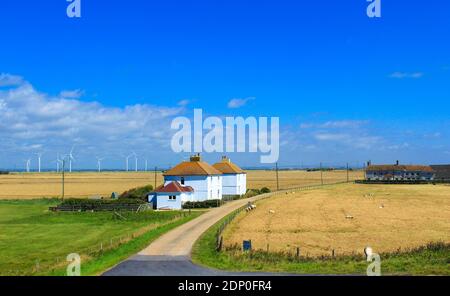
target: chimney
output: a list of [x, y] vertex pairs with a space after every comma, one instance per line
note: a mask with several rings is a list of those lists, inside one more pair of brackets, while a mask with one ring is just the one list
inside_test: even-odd
[[222, 156], [222, 162], [231, 162], [231, 160], [226, 156]]
[[197, 162], [201, 161], [201, 158], [200, 153], [197, 153], [197, 154], [190, 157], [190, 161], [193, 162]]

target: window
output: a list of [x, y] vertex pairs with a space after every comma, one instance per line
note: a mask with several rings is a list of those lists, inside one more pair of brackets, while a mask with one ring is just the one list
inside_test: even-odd
[[176, 200], [176, 196], [169, 196], [169, 200], [175, 201]]
[[181, 185], [185, 185], [185, 178], [183, 177], [181, 177]]

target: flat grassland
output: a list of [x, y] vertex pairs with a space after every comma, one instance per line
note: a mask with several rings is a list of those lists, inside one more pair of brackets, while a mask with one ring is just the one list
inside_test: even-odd
[[[65, 193], [66, 197], [80, 198], [86, 198], [92, 196], [102, 196], [106, 197], [110, 196], [112, 192], [123, 192], [129, 189], [150, 184], [154, 186], [155, 180], [154, 172], [104, 172], [100, 173], [92, 172], [77, 172], [75, 173], [66, 173], [65, 178]], [[59, 197], [61, 194], [61, 174], [51, 173], [12, 173], [14, 174], [0, 176], [0, 199], [25, 199], [48, 198]], [[292, 171], [279, 171], [279, 188], [288, 188], [321, 183], [321, 176], [320, 172]], [[248, 188], [257, 189], [264, 187], [268, 187], [272, 190], [277, 189], [276, 180], [276, 175], [274, 171], [248, 171]], [[332, 183], [346, 180], [347, 176], [346, 171], [332, 171], [328, 172], [323, 172], [322, 176], [325, 183]], [[359, 179], [363, 177], [363, 171], [350, 171], [349, 176], [350, 180]], [[163, 180], [161, 172], [157, 173], [157, 185], [161, 184]]]
[[443, 185], [378, 185], [342, 184], [327, 186], [319, 189], [283, 194], [258, 202], [257, 209], [251, 212], [240, 214], [224, 233], [224, 246], [242, 245], [242, 241], [251, 239], [253, 248], [266, 251], [268, 246], [271, 252], [284, 252], [293, 254], [299, 246], [302, 256], [330, 256], [334, 248], [336, 255], [362, 254], [364, 247], [371, 246], [377, 253], [390, 252], [423, 246], [431, 242], [441, 242], [450, 243], [450, 187]]
[[135, 253], [149, 244], [150, 241], [166, 231], [198, 216], [201, 212], [184, 213], [178, 212], [160, 212], [122, 213], [123, 219], [119, 219], [112, 213], [101, 212], [97, 213], [54, 213], [48, 211], [48, 207], [56, 205], [59, 201], [53, 200], [24, 200], [20, 201], [0, 201], [0, 275], [44, 275], [51, 274], [53, 270], [61, 270], [62, 276], [67, 265], [66, 256], [72, 253], [80, 254], [82, 262], [82, 274], [95, 274]]

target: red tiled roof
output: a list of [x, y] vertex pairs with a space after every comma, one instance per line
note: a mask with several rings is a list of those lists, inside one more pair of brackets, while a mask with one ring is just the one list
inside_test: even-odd
[[226, 157], [223, 157], [222, 161], [217, 163], [213, 165], [214, 168], [218, 170], [224, 174], [244, 174], [245, 172], [240, 167], [233, 163], [232, 163], [230, 159]]
[[162, 175], [167, 176], [190, 176], [195, 175], [199, 176], [222, 175], [222, 173], [207, 163], [202, 161], [187, 161], [179, 164], [173, 168], [169, 170]]
[[184, 186], [180, 185], [177, 181], [174, 181], [164, 186], [159, 186], [161, 187], [156, 188], [155, 192], [158, 193], [165, 193], [184, 192], [194, 192], [194, 190], [192, 187], [188, 186]]

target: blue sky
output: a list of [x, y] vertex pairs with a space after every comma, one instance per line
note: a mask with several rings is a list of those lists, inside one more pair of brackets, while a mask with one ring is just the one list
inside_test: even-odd
[[[449, 119], [450, 77], [450, 3], [446, 1], [382, 1], [382, 19], [369, 19], [366, 14], [367, 1], [337, 1], [155, 1], [133, 0], [128, 1], [82, 0], [82, 19], [69, 19], [66, 15], [67, 1], [23, 1], [3, 0], [0, 5], [0, 71], [3, 75], [0, 81], [0, 135], [4, 139], [0, 145], [0, 167], [23, 167], [24, 159], [44, 150], [45, 166], [53, 166], [52, 160], [75, 144], [79, 159], [76, 166], [83, 169], [95, 166], [94, 154], [105, 156], [105, 167], [120, 168], [123, 164], [122, 155], [134, 150], [153, 165], [171, 165], [184, 158], [169, 151], [171, 118], [180, 115], [191, 116], [193, 108], [202, 108], [208, 115], [279, 116], [281, 123], [281, 164], [288, 165], [327, 163], [331, 164], [361, 163], [369, 159], [375, 162], [391, 162], [398, 159], [406, 163], [450, 163]], [[237, 154], [232, 157], [245, 166], [257, 165], [258, 156]], [[212, 162], [218, 155], [205, 155]]]

